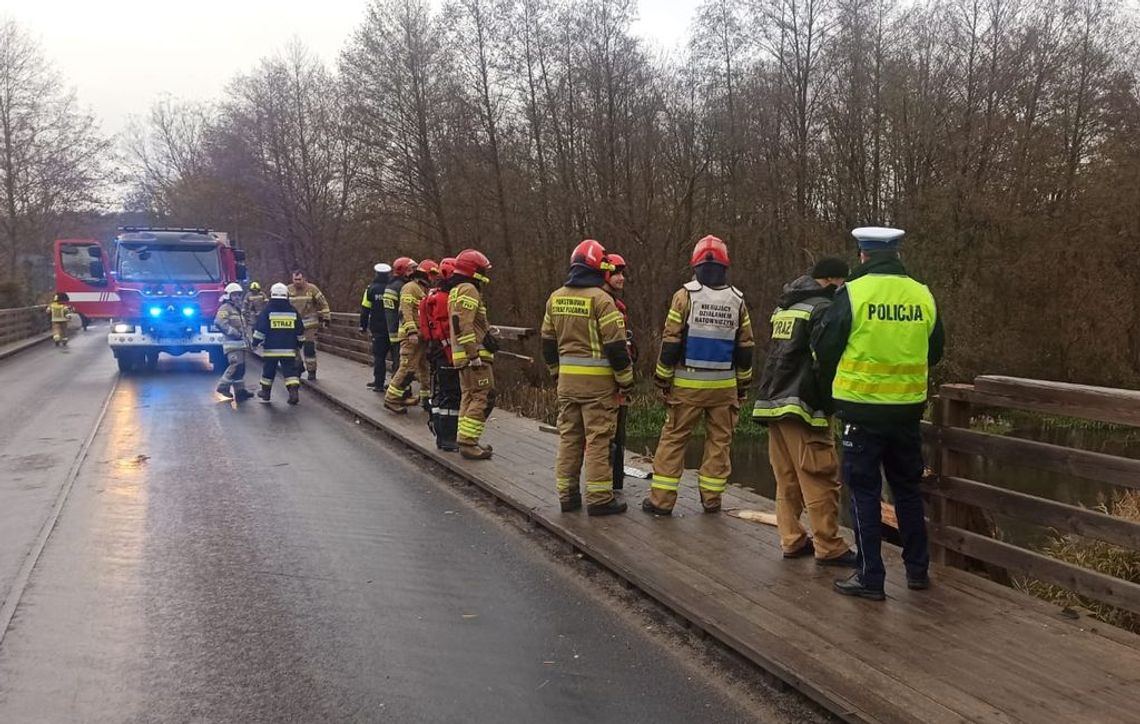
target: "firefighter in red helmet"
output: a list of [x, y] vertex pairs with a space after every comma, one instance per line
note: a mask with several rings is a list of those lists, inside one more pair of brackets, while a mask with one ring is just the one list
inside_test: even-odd
[[390, 278], [383, 295], [383, 303], [390, 349], [390, 365], [394, 375], [400, 364], [399, 360], [400, 342], [399, 336], [400, 320], [400, 296], [402, 289], [418, 266], [416, 262], [409, 257], [402, 256], [395, 259], [392, 263]]
[[493, 354], [498, 345], [490, 334], [486, 308], [482, 295], [482, 286], [490, 282], [488, 275], [493, 265], [483, 253], [473, 249], [467, 249], [457, 254], [448, 299], [448, 313], [450, 324], [450, 342], [453, 364], [459, 371], [461, 390], [461, 400], [457, 425], [457, 440], [462, 456], [468, 459], [488, 459], [493, 455], [491, 446], [480, 443], [486, 421], [494, 404]]
[[560, 442], [555, 465], [556, 485], [563, 513], [581, 508], [580, 474], [585, 467], [587, 514], [595, 516], [626, 512], [627, 504], [615, 497], [611, 464], [611, 442], [615, 434], [621, 397], [633, 386], [634, 376], [628, 350], [623, 316], [604, 287], [606, 273], [614, 271], [601, 243], [585, 239], [572, 252], [569, 275], [564, 285], [552, 293], [547, 302], [541, 332], [543, 357], [553, 377], [557, 378], [559, 407], [558, 426]]
[[695, 277], [674, 294], [664, 327], [661, 349], [655, 370], [655, 382], [665, 395], [668, 411], [655, 456], [650, 495], [642, 503], [643, 511], [659, 515], [670, 515], [677, 498], [686, 444], [696, 425], [703, 419], [707, 434], [698, 479], [701, 502], [705, 512], [718, 512], [731, 469], [730, 454], [732, 438], [740, 407], [752, 378], [753, 336], [748, 312], [742, 293], [726, 281], [730, 263], [727, 246], [718, 237], [706, 236], [696, 244], [690, 261]]
[[408, 405], [404, 400], [415, 400], [409, 393], [413, 379], [420, 384], [419, 400], [426, 408], [430, 393], [429, 368], [426, 355], [426, 340], [421, 339], [419, 332], [420, 305], [425, 297], [430, 285], [439, 274], [439, 266], [434, 260], [426, 259], [417, 264], [408, 281], [401, 288], [399, 299], [399, 323], [397, 335], [400, 345], [400, 365], [387, 389], [384, 404], [389, 411], [398, 414], [406, 414]]
[[[604, 289], [611, 295], [617, 308], [622, 314], [626, 332], [627, 348], [632, 364], [636, 366], [638, 355], [634, 342], [627, 305], [624, 300], [624, 292], [628, 272], [626, 260], [619, 253], [608, 253], [606, 259], [611, 268], [604, 272]], [[619, 410], [616, 430], [610, 448], [610, 455], [614, 490], [624, 490], [625, 448], [628, 409], [628, 401], [623, 395], [623, 401]]]

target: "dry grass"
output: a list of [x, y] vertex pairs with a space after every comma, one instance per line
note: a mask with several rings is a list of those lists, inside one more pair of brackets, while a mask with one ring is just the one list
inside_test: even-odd
[[[1051, 539], [1040, 549], [1045, 555], [1128, 581], [1140, 584], [1140, 551], [1123, 548], [1099, 541], [1054, 532]], [[1054, 585], [1030, 578], [1022, 578], [1014, 581], [1017, 588], [1043, 599], [1067, 607], [1079, 607], [1088, 610], [1096, 619], [1140, 634], [1140, 615], [1081, 596]], [[1140, 523], [1140, 491], [1129, 490], [1115, 496], [1109, 503], [1098, 506], [1101, 512]]]

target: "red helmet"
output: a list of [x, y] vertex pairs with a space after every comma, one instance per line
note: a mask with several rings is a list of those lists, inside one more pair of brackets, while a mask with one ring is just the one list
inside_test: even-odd
[[416, 270], [418, 264], [409, 257], [400, 257], [395, 259], [392, 265], [392, 274], [397, 277], [406, 277]]
[[423, 273], [427, 278], [431, 278], [440, 274], [440, 268], [438, 263], [431, 259], [425, 259], [418, 263], [417, 271]]
[[715, 263], [727, 267], [731, 265], [726, 244], [717, 237], [709, 235], [699, 240], [694, 248], [690, 264], [692, 268], [704, 263]]
[[598, 241], [591, 239], [587, 239], [578, 244], [573, 251], [571, 257], [571, 265], [582, 265], [595, 270], [611, 270], [612, 266], [608, 263], [604, 246]]
[[449, 278], [455, 269], [456, 263], [456, 259], [452, 257], [443, 258], [440, 264], [440, 272], [443, 278], [445, 279]]
[[624, 274], [627, 263], [621, 255], [615, 253], [611, 253], [606, 255], [606, 262], [612, 267], [605, 272], [605, 281], [608, 283], [612, 275], [619, 273]]
[[489, 279], [484, 274], [492, 269], [491, 263], [483, 253], [473, 249], [465, 249], [456, 256], [454, 273], [488, 283]]

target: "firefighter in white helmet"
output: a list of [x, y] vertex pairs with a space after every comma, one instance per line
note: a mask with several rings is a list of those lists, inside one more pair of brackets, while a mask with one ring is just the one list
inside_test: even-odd
[[223, 348], [228, 364], [217, 385], [216, 392], [226, 399], [234, 399], [240, 402], [254, 396], [244, 387], [244, 378], [246, 367], [247, 323], [242, 311], [244, 291], [239, 283], [230, 283], [224, 289], [214, 321], [214, 326], [224, 335]]
[[264, 361], [258, 396], [259, 400], [266, 403], [270, 402], [272, 384], [279, 366], [288, 392], [288, 404], [296, 404], [299, 400], [298, 390], [300, 383], [297, 352], [305, 341], [305, 329], [301, 316], [289, 302], [289, 288], [284, 283], [276, 283], [271, 288], [269, 303], [258, 318], [253, 336], [254, 347], [264, 344], [262, 355]]

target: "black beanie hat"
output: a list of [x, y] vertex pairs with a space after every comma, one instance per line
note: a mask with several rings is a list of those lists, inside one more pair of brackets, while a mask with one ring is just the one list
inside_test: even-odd
[[810, 273], [811, 277], [816, 279], [833, 278], [842, 278], [846, 279], [849, 275], [850, 270], [848, 265], [844, 260], [837, 257], [826, 257], [821, 259], [815, 264]]

